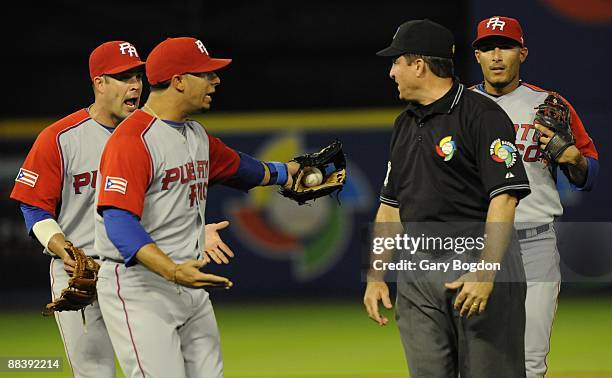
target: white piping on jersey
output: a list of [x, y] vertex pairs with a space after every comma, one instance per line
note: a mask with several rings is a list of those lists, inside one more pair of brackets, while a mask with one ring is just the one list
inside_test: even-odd
[[[65, 168], [64, 163], [64, 157], [60, 141], [60, 137], [66, 132], [80, 126], [84, 124], [88, 121], [92, 119], [89, 115], [88, 117], [81, 121], [60, 131], [56, 136], [56, 140], [57, 148], [59, 153], [60, 161], [60, 170], [61, 184], [60, 186], [63, 190], [64, 184], [64, 172]], [[59, 209], [61, 212], [61, 208], [56, 209], [56, 217], [59, 217]]]
[[514, 185], [510, 185], [501, 187], [492, 191], [490, 194], [490, 198], [492, 198], [498, 194], [502, 192], [514, 189], [520, 190], [521, 189], [530, 189], [530, 186], [527, 184], [516, 184]]
[[382, 196], [379, 197], [380, 201], [384, 203], [392, 206], [397, 207], [399, 206], [399, 201], [395, 201]]
[[458, 90], [452, 103], [450, 107], [449, 112], [450, 114], [450, 110], [452, 110], [457, 103], [458, 103], [464, 88], [464, 84], [460, 84]]
[[157, 118], [152, 118], [152, 119], [145, 129], [142, 131], [140, 137], [149, 157], [150, 165], [150, 178], [148, 183], [147, 184], [147, 188], [150, 187], [154, 177], [153, 160], [151, 153], [149, 149], [145, 140], [145, 134], [150, 130], [152, 126], [155, 122]]
[[539, 89], [533, 88], [531, 84], [520, 81], [520, 85], [537, 93], [550, 93], [550, 91], [543, 89]]

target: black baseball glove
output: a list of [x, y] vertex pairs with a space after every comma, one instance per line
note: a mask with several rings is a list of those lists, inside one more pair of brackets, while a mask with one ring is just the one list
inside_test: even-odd
[[[559, 158], [567, 148], [575, 144], [575, 139], [571, 129], [571, 116], [569, 106], [558, 94], [553, 92], [546, 98], [544, 102], [538, 106], [535, 118], [535, 122], [550, 129], [554, 133], [549, 142], [543, 150], [544, 158], [551, 163], [558, 163]], [[537, 132], [538, 141], [542, 133]]]
[[[309, 201], [331, 194], [337, 191], [341, 191], [346, 181], [346, 160], [342, 148], [342, 143], [338, 139], [320, 151], [315, 153], [305, 154], [294, 158], [293, 160], [300, 164], [300, 168], [293, 177], [293, 182], [290, 188], [285, 188], [281, 189], [281, 194], [293, 200], [302, 205]], [[303, 180], [306, 175], [313, 170], [313, 168], [319, 169], [323, 176], [322, 183], [312, 186], [306, 186]]]

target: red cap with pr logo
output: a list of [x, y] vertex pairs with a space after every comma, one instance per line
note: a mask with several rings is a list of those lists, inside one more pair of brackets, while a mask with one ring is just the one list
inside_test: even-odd
[[520, 24], [517, 19], [500, 16], [495, 16], [483, 20], [478, 24], [477, 31], [477, 36], [472, 44], [473, 48], [483, 38], [494, 36], [504, 37], [515, 41], [520, 44], [521, 47], [524, 47], [523, 31]]
[[147, 59], [146, 64], [146, 75], [150, 85], [155, 85], [170, 80], [173, 75], [179, 75], [187, 73], [198, 73], [215, 71], [228, 65], [233, 60], [229, 59], [218, 59], [210, 57], [208, 52], [204, 45], [200, 40], [189, 37], [180, 37], [176, 38], [169, 38], [159, 44], [152, 50]]
[[100, 76], [106, 74], [115, 74], [127, 71], [134, 68], [145, 65], [145, 62], [141, 61], [135, 47], [131, 43], [124, 41], [110, 41], [103, 44], [94, 49], [89, 58], [89, 64], [90, 78], [93, 80], [95, 76]]

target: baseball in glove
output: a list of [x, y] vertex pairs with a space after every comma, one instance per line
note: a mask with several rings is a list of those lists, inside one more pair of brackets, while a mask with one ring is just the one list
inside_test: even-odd
[[99, 266], [92, 257], [86, 256], [83, 250], [74, 246], [68, 241], [65, 250], [75, 262], [74, 270], [68, 282], [68, 287], [62, 290], [61, 295], [43, 309], [43, 315], [50, 316], [56, 311], [75, 311], [82, 310], [87, 306], [95, 301], [96, 297], [96, 286]]
[[[294, 158], [293, 160], [300, 164], [300, 168], [293, 177], [293, 182], [290, 188], [283, 188], [280, 193], [302, 205], [310, 201], [342, 190], [346, 180], [346, 160], [342, 148], [342, 143], [337, 140], [332, 143], [318, 152], [309, 154], [305, 154]], [[309, 186], [305, 186], [303, 182], [304, 175], [314, 168], [318, 168], [321, 172], [323, 177], [322, 181], [319, 185]]]
[[[535, 122], [550, 129], [554, 134], [546, 146], [543, 150], [544, 158], [551, 163], [558, 163], [560, 157], [567, 148], [575, 144], [575, 139], [571, 129], [571, 116], [569, 107], [565, 101], [558, 94], [553, 92], [546, 98], [544, 102], [538, 106], [535, 118]], [[537, 132], [536, 136], [539, 141], [541, 133]]]

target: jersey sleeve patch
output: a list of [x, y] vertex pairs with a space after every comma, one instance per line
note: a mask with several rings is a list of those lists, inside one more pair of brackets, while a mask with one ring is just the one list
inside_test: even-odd
[[107, 176], [105, 182], [104, 191], [113, 192], [117, 192], [125, 195], [127, 188], [128, 182], [125, 178], [117, 177]]
[[20, 168], [19, 172], [15, 180], [15, 181], [29, 186], [33, 188], [35, 187], [37, 180], [39, 175], [36, 173], [32, 171], [22, 168]]
[[516, 164], [518, 154], [518, 150], [514, 144], [508, 141], [497, 138], [490, 145], [489, 149], [489, 153], [492, 159], [496, 162], [505, 164], [506, 168], [510, 168]]

